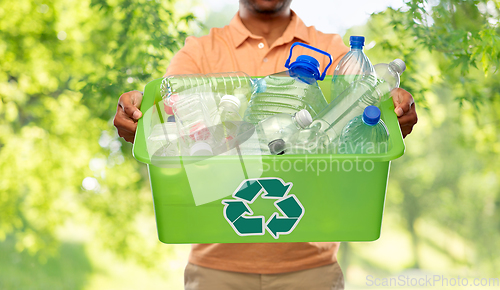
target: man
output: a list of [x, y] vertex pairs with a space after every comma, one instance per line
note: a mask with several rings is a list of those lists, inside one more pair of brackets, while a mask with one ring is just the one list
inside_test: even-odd
[[[239, 11], [227, 27], [211, 29], [209, 35], [198, 38], [190, 37], [186, 40], [185, 47], [176, 54], [168, 67], [166, 75], [242, 71], [254, 76], [263, 76], [285, 70], [284, 65], [292, 43], [300, 41], [328, 52], [332, 55], [334, 62], [329, 70], [330, 75], [340, 59], [350, 50], [344, 44], [340, 36], [335, 34], [324, 34], [311, 27], [306, 27], [290, 8], [291, 0], [240, 0]], [[267, 244], [211, 244], [193, 245], [192, 250], [185, 273], [185, 289], [318, 289], [343, 289], [343, 276], [336, 259], [339, 243], [271, 243]], [[139, 91], [126, 92], [120, 97], [114, 123], [121, 137], [128, 141], [133, 142], [138, 119], [143, 115], [138, 111], [143, 96]], [[417, 119], [412, 95], [401, 88], [392, 92], [396, 113], [404, 136], [410, 133]], [[323, 65], [327, 60], [325, 56], [314, 55]], [[303, 48], [299, 48], [296, 55], [310, 53]]]

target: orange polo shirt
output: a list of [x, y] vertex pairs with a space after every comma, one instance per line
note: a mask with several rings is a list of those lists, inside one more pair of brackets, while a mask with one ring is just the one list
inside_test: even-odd
[[[288, 57], [291, 45], [295, 42], [303, 42], [332, 54], [333, 62], [327, 73], [332, 74], [338, 62], [349, 50], [338, 34], [325, 34], [318, 31], [313, 27], [307, 27], [293, 11], [291, 21], [282, 36], [269, 47], [264, 38], [253, 34], [245, 27], [237, 13], [230, 24], [222, 28], [212, 28], [209, 34], [198, 38], [194, 37], [188, 37], [184, 46], [172, 59], [165, 75], [180, 74], [202, 74], [224, 72], [242, 71], [252, 76], [263, 76], [286, 70], [284, 66], [285, 62]], [[339, 243], [267, 243], [263, 244], [194, 244], [188, 261], [197, 265], [214, 269], [247, 273], [271, 274], [297, 271], [331, 264], [335, 262]], [[326, 56], [299, 46], [294, 48], [293, 61], [297, 55], [308, 54], [319, 60], [322, 70], [329, 62]]]

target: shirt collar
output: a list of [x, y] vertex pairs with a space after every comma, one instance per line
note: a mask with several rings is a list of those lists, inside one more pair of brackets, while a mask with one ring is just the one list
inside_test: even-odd
[[[279, 45], [293, 41], [294, 38], [297, 38], [309, 45], [309, 36], [306, 25], [303, 22], [296, 14], [292, 9], [291, 14], [292, 17], [290, 23], [283, 34], [283, 36], [279, 38], [273, 46]], [[252, 34], [244, 25], [240, 18], [239, 13], [237, 13], [232, 19], [229, 24], [229, 26], [234, 43], [235, 47], [239, 47], [247, 38], [261, 39], [263, 37]]]

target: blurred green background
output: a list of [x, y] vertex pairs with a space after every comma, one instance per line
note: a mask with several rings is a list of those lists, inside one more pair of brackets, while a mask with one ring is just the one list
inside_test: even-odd
[[[189, 245], [165, 245], [158, 242], [146, 167], [132, 159], [131, 145], [118, 138], [112, 123], [118, 97], [125, 91], [142, 88], [148, 81], [162, 76], [172, 56], [182, 46], [186, 35], [203, 35], [211, 27], [227, 23], [233, 14], [224, 11], [209, 15], [203, 23], [186, 9], [186, 1], [74, 0], [32, 1], [0, 1], [0, 289], [182, 289], [184, 268], [189, 251]], [[401, 86], [411, 92], [416, 99], [419, 122], [406, 140], [407, 154], [392, 163], [381, 239], [370, 243], [342, 243], [338, 259], [347, 280], [347, 289], [365, 289], [368, 275], [380, 278], [407, 275], [414, 277], [436, 274], [454, 277], [500, 278], [500, 77], [498, 72], [500, 56], [499, 1], [411, 0], [398, 10], [390, 8], [372, 15], [365, 25], [351, 28], [345, 33], [344, 42], [353, 33], [367, 36], [367, 54], [373, 63], [388, 62], [397, 57], [406, 61], [408, 68], [403, 77]]]

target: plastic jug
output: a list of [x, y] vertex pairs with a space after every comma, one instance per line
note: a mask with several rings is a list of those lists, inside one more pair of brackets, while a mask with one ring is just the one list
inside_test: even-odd
[[[254, 124], [275, 114], [284, 113], [291, 115], [303, 109], [307, 109], [313, 117], [328, 105], [317, 83], [318, 80], [323, 80], [332, 62], [332, 58], [330, 54], [308, 45], [301, 43], [294, 43], [291, 47], [289, 56], [284, 66], [289, 70], [267, 76], [257, 81], [256, 84], [257, 88], [249, 103], [243, 120]], [[293, 49], [297, 45], [305, 47], [328, 56], [330, 61], [321, 75], [319, 68], [320, 64], [316, 59], [307, 55], [300, 55], [294, 62], [290, 63]]]

